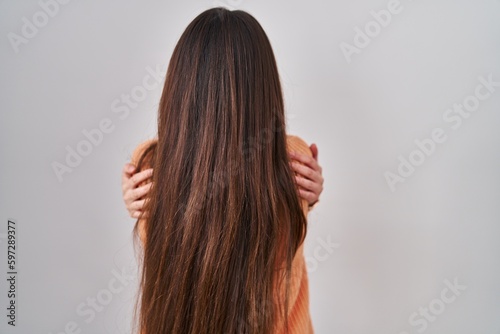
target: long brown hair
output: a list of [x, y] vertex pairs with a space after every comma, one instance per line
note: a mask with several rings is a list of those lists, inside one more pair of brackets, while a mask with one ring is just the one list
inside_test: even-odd
[[[169, 65], [158, 111], [158, 142], [142, 155], [141, 164], [148, 160], [153, 168], [152, 186], [145, 205], [145, 234], [137, 308], [139, 312], [137, 326], [141, 334], [162, 334], [237, 333], [260, 334], [273, 333], [278, 319], [283, 319], [287, 328], [288, 299], [292, 259], [307, 233], [306, 219], [301, 207], [287, 152], [283, 96], [274, 54], [265, 32], [253, 16], [241, 10], [232, 11], [222, 8], [212, 8], [200, 14], [189, 24], [175, 47]], [[140, 218], [133, 231], [137, 237]], [[276, 290], [285, 291], [284, 295], [277, 294]]]

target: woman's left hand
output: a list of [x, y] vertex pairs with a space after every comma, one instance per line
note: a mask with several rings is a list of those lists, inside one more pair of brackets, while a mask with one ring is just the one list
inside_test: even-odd
[[312, 157], [296, 152], [292, 152], [290, 155], [292, 159], [296, 160], [302, 164], [292, 161], [291, 164], [292, 169], [300, 175], [295, 176], [297, 184], [299, 185], [299, 192], [301, 197], [307, 200], [310, 206], [314, 205], [319, 199], [319, 197], [323, 190], [323, 184], [324, 180], [322, 174], [322, 169], [318, 162], [318, 149], [316, 144], [312, 144], [310, 148], [312, 152]]

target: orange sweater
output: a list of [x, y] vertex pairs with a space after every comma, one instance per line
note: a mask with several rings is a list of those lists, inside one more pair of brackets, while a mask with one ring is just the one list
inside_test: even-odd
[[[303, 251], [304, 242], [298, 249], [292, 263], [291, 283], [289, 301], [289, 316], [288, 321], [290, 334], [313, 334], [314, 331], [309, 310], [309, 299], [308, 276], [305, 259]], [[287, 147], [288, 151], [295, 151], [312, 157], [312, 152], [306, 143], [300, 137], [288, 135], [287, 140]], [[136, 165], [142, 153], [149, 145], [158, 139], [150, 139], [138, 145], [132, 154], [131, 163]], [[144, 220], [139, 221], [139, 235], [143, 243], [145, 238], [144, 231]], [[306, 200], [302, 198], [301, 202], [304, 213], [307, 218], [308, 208], [308, 204]], [[276, 334], [284, 333], [284, 325], [279, 325], [276, 330]]]

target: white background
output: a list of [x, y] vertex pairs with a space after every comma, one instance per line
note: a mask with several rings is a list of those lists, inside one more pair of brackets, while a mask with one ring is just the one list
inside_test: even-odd
[[[305, 251], [309, 267], [310, 308], [316, 333], [369, 334], [436, 333], [455, 334], [500, 334], [500, 130], [500, 87], [496, 87], [456, 129], [442, 117], [448, 109], [474, 95], [481, 76], [500, 83], [500, 1], [490, 0], [401, 0], [397, 12], [379, 32], [372, 11], [386, 10], [392, 1], [298, 1], [226, 0], [219, 2], [248, 11], [261, 23], [273, 44], [286, 97], [288, 131], [318, 145], [325, 182], [321, 201], [310, 215]], [[120, 173], [136, 144], [156, 134], [156, 109], [163, 84], [159, 83], [126, 117], [111, 106], [138, 89], [151, 68], [166, 65], [181, 33], [196, 15], [215, 4], [211, 1], [72, 1], [62, 5], [43, 23], [42, 7], [37, 1], [0, 1], [0, 113], [0, 242], [0, 284], [0, 333], [129, 333], [135, 286], [131, 231], [135, 220], [128, 217], [121, 198]], [[17, 328], [7, 326], [6, 226], [8, 217], [17, 220], [18, 253]], [[63, 174], [61, 183], [53, 169], [54, 161], [66, 165], [67, 146], [73, 149], [86, 138], [81, 131], [95, 129], [107, 118], [114, 127], [71, 172]], [[384, 173], [398, 173], [399, 157], [407, 159], [411, 156], [425, 159], [391, 191]], [[356, 29], [372, 28], [370, 42], [347, 60], [340, 45], [355, 45]], [[429, 139], [434, 128], [441, 128], [446, 138], [428, 155], [419, 155], [415, 141]], [[33, 24], [34, 16], [41, 21], [38, 31], [15, 48], [11, 41], [13, 34], [22, 37], [25, 19]], [[463, 286], [458, 295], [447, 289], [445, 280]], [[115, 273], [123, 271], [128, 280], [118, 281]], [[430, 307], [428, 320], [421, 314]], [[96, 310], [88, 303], [96, 298]]]

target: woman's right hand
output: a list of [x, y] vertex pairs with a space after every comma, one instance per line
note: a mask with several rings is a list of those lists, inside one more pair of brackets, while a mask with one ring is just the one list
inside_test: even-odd
[[143, 210], [145, 200], [144, 197], [149, 191], [152, 185], [152, 182], [142, 185], [141, 184], [149, 179], [152, 175], [152, 168], [147, 169], [137, 173], [135, 171], [137, 167], [132, 164], [128, 163], [124, 167], [122, 173], [122, 188], [123, 198], [126, 207], [131, 218], [139, 218]]

